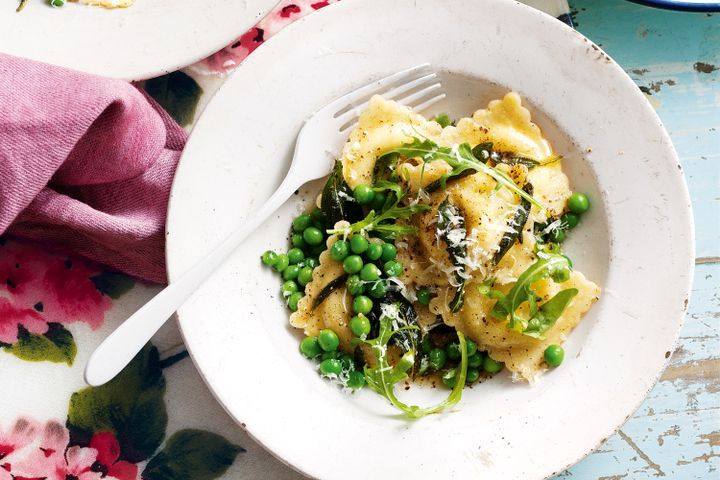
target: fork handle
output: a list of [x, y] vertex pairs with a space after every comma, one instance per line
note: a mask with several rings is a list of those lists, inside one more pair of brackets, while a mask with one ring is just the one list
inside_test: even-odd
[[293, 175], [288, 175], [281, 185], [261, 208], [254, 215], [235, 230], [207, 255], [196, 263], [176, 280], [162, 290], [126, 320], [100, 344], [90, 356], [84, 372], [85, 381], [92, 386], [99, 386], [111, 380], [126, 366], [167, 320], [237, 248], [251, 232], [258, 227], [291, 196], [297, 187], [289, 182]]

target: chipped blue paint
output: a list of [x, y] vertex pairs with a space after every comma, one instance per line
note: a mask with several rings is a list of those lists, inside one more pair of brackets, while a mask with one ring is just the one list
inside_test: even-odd
[[575, 0], [570, 3], [576, 11], [577, 29], [600, 45], [623, 67], [639, 86], [644, 88], [673, 139], [688, 181], [695, 215], [698, 263], [693, 292], [685, 325], [667, 371], [632, 418], [598, 450], [557, 478], [619, 480], [650, 479], [660, 477], [685, 480], [720, 478], [720, 15], [672, 12], [648, 8], [618, 0]]

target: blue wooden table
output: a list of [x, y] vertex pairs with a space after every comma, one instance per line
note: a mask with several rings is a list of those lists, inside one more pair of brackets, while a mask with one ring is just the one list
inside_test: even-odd
[[697, 254], [694, 284], [689, 311], [669, 366], [646, 400], [631, 419], [597, 451], [556, 478], [598, 479], [603, 480], [656, 478], [687, 479], [720, 479], [720, 14], [670, 12], [644, 7], [619, 0], [575, 0], [570, 2], [577, 29], [599, 45], [622, 66], [646, 94], [670, 133], [684, 169], [693, 203]]

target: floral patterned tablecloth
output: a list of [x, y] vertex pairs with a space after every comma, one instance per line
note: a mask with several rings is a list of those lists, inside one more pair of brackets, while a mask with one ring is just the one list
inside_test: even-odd
[[[202, 480], [218, 478], [299, 478], [298, 474], [266, 452], [237, 427], [211, 395], [188, 357], [175, 323], [170, 321], [115, 380], [97, 389], [85, 386], [81, 373], [91, 352], [119, 323], [159, 291], [160, 286], [143, 283], [53, 247], [0, 236], [0, 320], [0, 480], [92, 480], [99, 479]], [[143, 87], [188, 129], [227, 73], [268, 38], [293, 21], [327, 5], [335, 0], [283, 0], [260, 22], [223, 50], [184, 70], [144, 82]], [[564, 21], [571, 22], [565, 0], [527, 0], [529, 4], [540, 7]]]

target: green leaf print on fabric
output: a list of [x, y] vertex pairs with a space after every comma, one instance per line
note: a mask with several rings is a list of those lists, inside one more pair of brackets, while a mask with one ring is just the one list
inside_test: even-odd
[[158, 350], [149, 343], [116, 378], [101, 387], [88, 387], [73, 393], [70, 400], [67, 425], [71, 433], [71, 444], [87, 445], [95, 432], [113, 432], [120, 443], [120, 459], [134, 463], [146, 460], [159, 447], [163, 440], [168, 419], [163, 397], [166, 383], [159, 363]]
[[211, 480], [222, 476], [233, 462], [238, 453], [246, 450], [230, 443], [223, 437], [210, 432], [191, 429], [177, 431], [167, 442], [163, 450], [150, 460], [142, 474], [143, 480]]
[[71, 333], [62, 325], [58, 323], [48, 323], [48, 329], [46, 333], [42, 334], [31, 334], [23, 326], [18, 326], [18, 338], [17, 342], [11, 345], [3, 345], [3, 348], [9, 353], [23, 360], [39, 362], [44, 361], [59, 363], [65, 363], [69, 366], [72, 366], [77, 352], [77, 347]]
[[90, 278], [97, 290], [113, 299], [117, 299], [129, 291], [135, 284], [135, 280], [127, 275], [115, 272], [106, 271], [91, 277]]
[[196, 108], [200, 97], [203, 91], [193, 78], [180, 71], [177, 71], [163, 76], [147, 80], [144, 86], [145, 91], [152, 97], [181, 125], [186, 126], [192, 123], [194, 119]]

